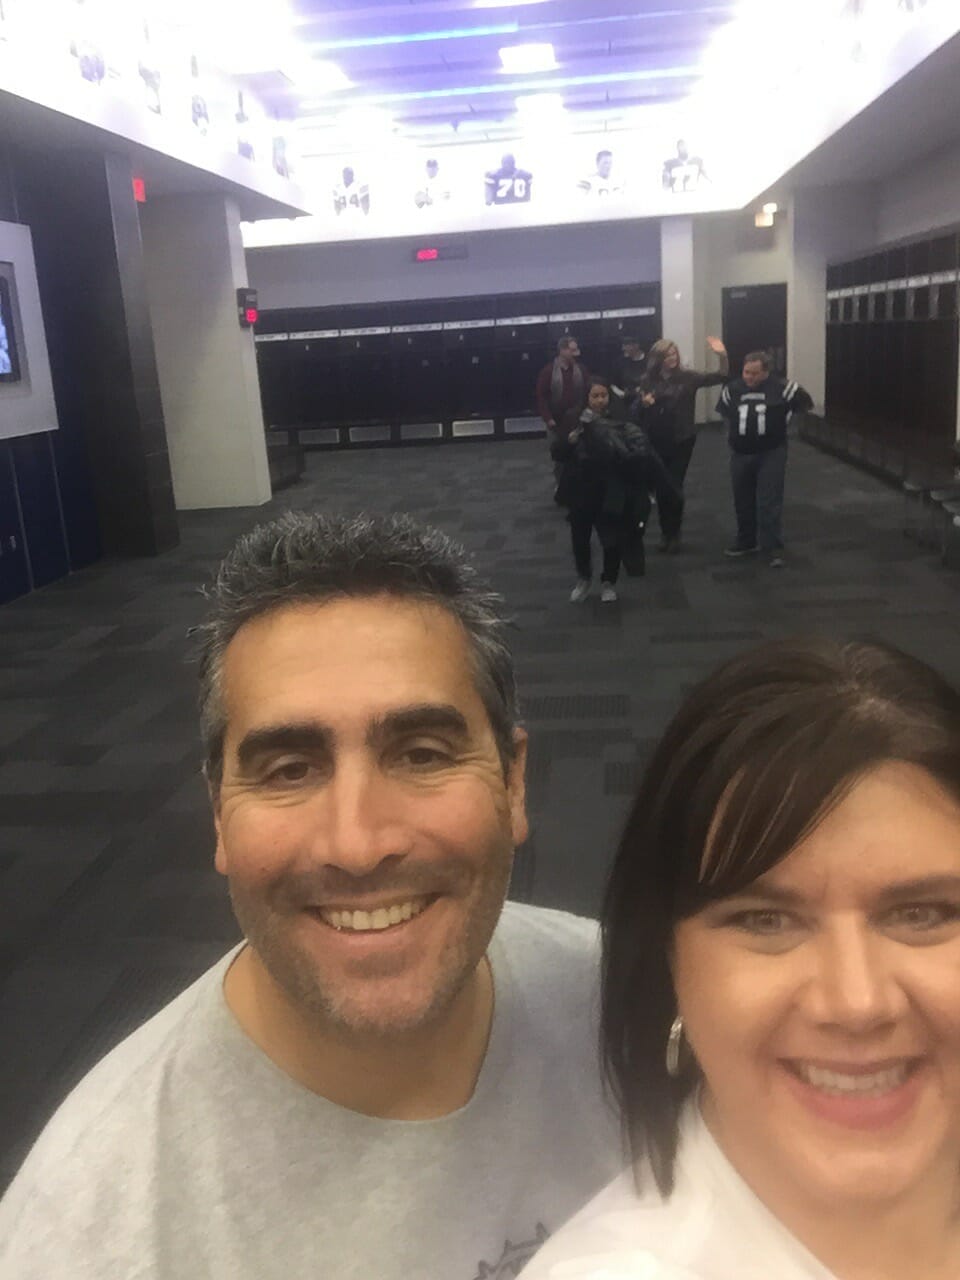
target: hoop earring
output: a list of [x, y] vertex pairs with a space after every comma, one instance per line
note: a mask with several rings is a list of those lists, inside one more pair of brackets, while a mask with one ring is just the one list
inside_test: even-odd
[[683, 1037], [684, 1025], [682, 1017], [678, 1014], [672, 1024], [669, 1032], [666, 1050], [665, 1063], [668, 1075], [672, 1078], [677, 1078], [680, 1074], [680, 1054]]

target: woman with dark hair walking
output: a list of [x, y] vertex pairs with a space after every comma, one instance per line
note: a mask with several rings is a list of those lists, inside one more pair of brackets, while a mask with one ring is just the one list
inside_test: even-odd
[[600, 597], [604, 604], [618, 601], [616, 586], [622, 561], [632, 576], [641, 576], [644, 570], [643, 534], [650, 505], [652, 453], [644, 430], [634, 423], [620, 421], [610, 415], [610, 387], [604, 380], [593, 378], [589, 388], [587, 409], [581, 414], [570, 414], [565, 422], [561, 495], [567, 507], [577, 580], [569, 597], [572, 603], [582, 603], [590, 593], [592, 576], [591, 539], [595, 530], [604, 553]]
[[706, 344], [719, 358], [719, 369], [713, 373], [695, 370], [683, 366], [676, 342], [662, 338], [650, 349], [637, 403], [638, 419], [646, 429], [655, 450], [663, 462], [669, 484], [661, 482], [656, 487], [657, 510], [661, 533], [660, 550], [671, 552], [679, 550], [684, 507], [683, 487], [696, 439], [696, 397], [699, 389], [724, 384], [729, 374], [729, 359], [723, 341], [709, 336]]

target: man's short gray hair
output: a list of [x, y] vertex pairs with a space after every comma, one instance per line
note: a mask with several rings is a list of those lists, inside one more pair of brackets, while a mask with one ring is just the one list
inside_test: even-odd
[[466, 633], [477, 688], [490, 722], [505, 771], [515, 754], [514, 735], [518, 711], [513, 659], [506, 639], [506, 622], [501, 612], [502, 600], [480, 577], [463, 548], [439, 530], [420, 525], [410, 517], [344, 516], [289, 512], [274, 521], [256, 527], [241, 537], [225, 558], [207, 595], [211, 606], [207, 619], [193, 631], [200, 641], [199, 704], [206, 777], [215, 790], [222, 776], [226, 715], [223, 694], [223, 666], [226, 649], [241, 627], [255, 618], [286, 606], [386, 595], [440, 606], [458, 621]]

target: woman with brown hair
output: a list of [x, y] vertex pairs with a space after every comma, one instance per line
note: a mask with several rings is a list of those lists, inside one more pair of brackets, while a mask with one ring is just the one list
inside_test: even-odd
[[696, 439], [696, 397], [699, 390], [724, 383], [729, 375], [729, 359], [723, 342], [715, 337], [709, 337], [706, 344], [719, 358], [719, 368], [715, 373], [697, 371], [683, 366], [676, 342], [664, 338], [655, 343], [648, 354], [646, 369], [640, 384], [640, 396], [637, 402], [638, 419], [647, 430], [654, 448], [664, 463], [671, 485], [658, 486], [656, 491], [658, 515], [661, 532], [660, 550], [671, 552], [679, 550], [684, 506], [683, 487]]
[[621, 839], [603, 909], [603, 1040], [608, 1073], [621, 1106], [634, 1164], [549, 1241], [523, 1280], [833, 1280], [953, 1280], [960, 1275], [960, 692], [925, 664], [885, 645], [824, 640], [776, 641], [728, 663], [691, 693], [653, 753]]

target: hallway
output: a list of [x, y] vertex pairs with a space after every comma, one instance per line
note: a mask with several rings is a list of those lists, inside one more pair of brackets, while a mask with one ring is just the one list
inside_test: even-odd
[[802, 443], [793, 444], [787, 484], [787, 568], [722, 560], [733, 525], [725, 443], [713, 429], [705, 430], [691, 465], [686, 549], [680, 556], [659, 556], [653, 529], [646, 579], [621, 582], [620, 604], [571, 606], [567, 599], [573, 578], [567, 525], [555, 505], [542, 441], [310, 455], [306, 480], [262, 508], [181, 514], [182, 545], [159, 559], [101, 563], [5, 607], [0, 615], [0, 962], [0, 1186], [5, 1184], [55, 1104], [94, 1061], [220, 955], [237, 937], [223, 884], [212, 868], [212, 830], [202, 781], [187, 630], [203, 613], [199, 588], [235, 535], [286, 507], [408, 511], [462, 539], [505, 598], [512, 616], [523, 713], [532, 738], [529, 785], [532, 836], [515, 865], [514, 897], [595, 914], [612, 845], [640, 763], [685, 689], [722, 659], [768, 636], [808, 631], [877, 637], [905, 647], [960, 682], [960, 579], [900, 535], [901, 494]]

